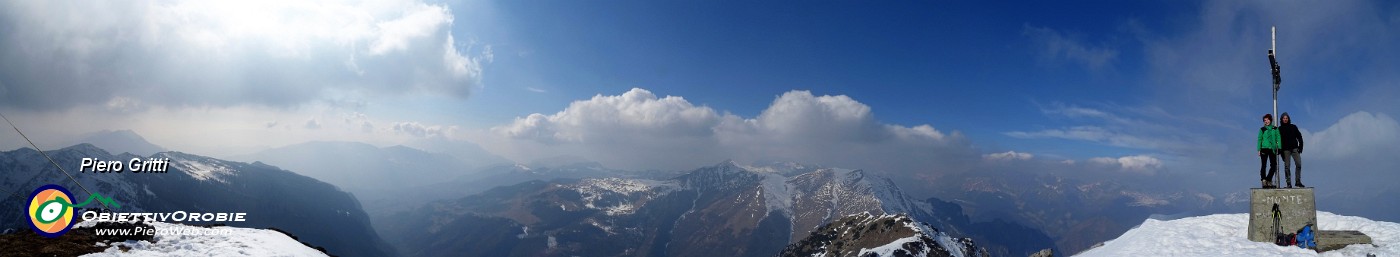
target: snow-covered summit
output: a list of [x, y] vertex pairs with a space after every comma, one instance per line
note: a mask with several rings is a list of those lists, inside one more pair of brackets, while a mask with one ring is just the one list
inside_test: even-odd
[[778, 256], [958, 256], [983, 256], [987, 254], [984, 250], [978, 247], [970, 240], [963, 238], [954, 238], [924, 223], [916, 221], [904, 214], [872, 214], [868, 211], [844, 217], [814, 230], [811, 235], [798, 242], [790, 245], [781, 252]]
[[1248, 214], [1219, 214], [1184, 218], [1166, 221], [1150, 219], [1113, 240], [1105, 242], [1102, 246], [1085, 251], [1075, 256], [1369, 256], [1400, 256], [1400, 223], [1375, 221], [1360, 217], [1346, 216], [1319, 211], [1317, 215], [1319, 230], [1357, 230], [1371, 237], [1374, 245], [1352, 245], [1339, 250], [1317, 253], [1303, 248], [1278, 246], [1268, 243], [1254, 242], [1247, 239]]

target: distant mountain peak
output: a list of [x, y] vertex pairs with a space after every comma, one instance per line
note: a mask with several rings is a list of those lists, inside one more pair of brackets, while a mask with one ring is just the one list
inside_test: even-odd
[[92, 152], [99, 151], [105, 153], [110, 153], [105, 150], [99, 147], [89, 143], [82, 143], [70, 146], [68, 146], [57, 150], [64, 151]]
[[91, 144], [98, 148], [104, 149], [110, 153], [117, 154], [124, 152], [142, 156], [149, 156], [159, 152], [163, 152], [167, 149], [149, 142], [143, 137], [137, 133], [131, 130], [103, 130], [97, 132], [89, 133], [79, 137], [79, 139], [69, 143], [66, 145]]

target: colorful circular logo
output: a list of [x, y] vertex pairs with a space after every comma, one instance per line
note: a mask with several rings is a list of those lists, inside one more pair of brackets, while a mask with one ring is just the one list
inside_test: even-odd
[[33, 230], [44, 237], [55, 238], [69, 231], [73, 223], [74, 211], [72, 205], [73, 200], [71, 192], [59, 185], [49, 184], [37, 188], [31, 195], [27, 209]]

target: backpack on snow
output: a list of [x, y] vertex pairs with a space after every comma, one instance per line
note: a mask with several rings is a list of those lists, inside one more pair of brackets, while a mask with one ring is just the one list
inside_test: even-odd
[[1275, 236], [1275, 244], [1281, 246], [1291, 246], [1295, 245], [1301, 248], [1312, 249], [1316, 249], [1315, 229], [1313, 224], [1307, 224], [1293, 233], [1284, 234], [1280, 225], [1282, 214], [1277, 203], [1272, 206], [1273, 222], [1273, 229]]
[[1309, 224], [1299, 229], [1294, 238], [1294, 244], [1301, 248], [1312, 249], [1316, 249], [1317, 245], [1316, 244], [1314, 229], [1312, 224]]

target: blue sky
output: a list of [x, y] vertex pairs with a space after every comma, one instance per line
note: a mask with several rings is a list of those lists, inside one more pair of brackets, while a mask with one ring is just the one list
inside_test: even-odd
[[[1177, 82], [1162, 76], [1144, 49], [1144, 39], [1189, 37], [1203, 29], [1203, 3], [1173, 2], [980, 3], [976, 2], [924, 2], [893, 6], [872, 6], [862, 3], [759, 3], [666, 1], [662, 2], [563, 3], [517, 2], [498, 3], [493, 10], [511, 32], [486, 33], [482, 41], [500, 40], [494, 47], [497, 57], [483, 80], [488, 88], [471, 100], [466, 109], [509, 109], [472, 118], [491, 125], [530, 113], [553, 113], [569, 101], [619, 93], [636, 86], [664, 95], [675, 95], [743, 116], [755, 116], [777, 95], [790, 90], [809, 90], [817, 94], [847, 95], [872, 107], [881, 121], [905, 125], [928, 124], [959, 131], [990, 147], [1038, 152], [1052, 151], [1075, 158], [1146, 152], [1140, 149], [1092, 146], [1069, 140], [1023, 140], [1006, 136], [1003, 132], [1045, 129], [1074, 124], [1059, 117], [1047, 117], [1041, 110], [1057, 104], [1110, 108], [1124, 106], [1153, 106], [1170, 110], [1157, 95]], [[1285, 55], [1286, 97], [1291, 93], [1305, 94], [1309, 103], [1335, 103], [1355, 94], [1353, 84], [1323, 90], [1316, 86], [1351, 80], [1346, 74], [1365, 53], [1345, 53], [1325, 59], [1326, 65], [1291, 63]], [[1224, 99], [1253, 103], [1247, 117], [1266, 111], [1258, 101], [1267, 100], [1267, 68], [1263, 52], [1267, 47], [1267, 27], [1252, 32], [1251, 47], [1213, 50], [1246, 52], [1256, 62], [1232, 70], [1251, 70], [1252, 91]], [[1049, 50], [1049, 44], [1068, 44], [1104, 54], [1095, 65], [1069, 50]], [[1315, 117], [1334, 120], [1350, 112], [1323, 107]], [[1395, 6], [1379, 2], [1369, 15], [1386, 16]], [[1240, 25], [1261, 25], [1269, 22], [1245, 11], [1238, 19], [1254, 20]], [[1251, 127], [1250, 120], [1235, 120], [1240, 127]], [[543, 89], [546, 93], [531, 92], [525, 88]], [[1324, 124], [1313, 123], [1318, 131]]]
[[[817, 94], [847, 95], [871, 106], [883, 121], [908, 125], [934, 123], [961, 130], [977, 139], [1002, 141], [1001, 133], [1044, 121], [1036, 103], [1096, 101], [1140, 101], [1141, 87], [1125, 86], [1141, 74], [1140, 59], [1122, 48], [1112, 66], [1091, 70], [1071, 62], [1045, 57], [1037, 43], [1026, 35], [1027, 28], [1054, 28], [1073, 38], [1093, 42], [1127, 41], [1117, 32], [1128, 20], [1149, 18], [1155, 20], [1168, 14], [1132, 12], [1144, 9], [1162, 10], [1159, 5], [1129, 6], [1037, 6], [1026, 4], [983, 6], [961, 3], [876, 7], [847, 3], [792, 4], [707, 3], [679, 2], [611, 4], [578, 3], [505, 3], [497, 8], [516, 32], [503, 36], [505, 43], [494, 47], [498, 57], [483, 80], [490, 88], [482, 91], [472, 107], [485, 109], [497, 106], [515, 107], [526, 112], [488, 114], [491, 123], [535, 112], [548, 113], [562, 108], [568, 101], [640, 87], [662, 94], [683, 96], [693, 102], [713, 106], [744, 116], [756, 116], [775, 96], [789, 90], [809, 90]], [[1092, 14], [1050, 15], [1041, 9], [1100, 9]], [[525, 87], [549, 90], [545, 95], [533, 96]], [[514, 101], [523, 97], [540, 101]]]
[[[167, 148], [216, 156], [236, 155], [307, 141], [354, 141], [385, 145], [439, 142], [474, 144], [520, 162], [566, 154], [630, 169], [683, 169], [727, 159], [799, 161], [900, 172], [975, 171], [1010, 167], [1155, 178], [1160, 175], [1221, 175], [1221, 181], [1248, 181], [1254, 163], [1252, 133], [1260, 114], [1269, 111], [1268, 27], [1277, 25], [1284, 76], [1281, 110], [1290, 111], [1309, 137], [1325, 139], [1315, 144], [1319, 165], [1334, 164], [1358, 175], [1400, 166], [1380, 153], [1400, 151], [1400, 106], [1392, 103], [1400, 94], [1400, 19], [1400, 5], [1382, 1], [1292, 2], [1097, 1], [996, 3], [952, 1], [877, 3], [826, 2], [650, 1], [455, 1], [385, 0], [354, 2], [328, 0], [299, 2], [265, 1], [228, 2], [166, 1], [84, 6], [50, 2], [11, 2], [0, 13], [0, 111], [44, 132], [35, 137], [53, 143], [101, 129], [131, 129]], [[0, 145], [20, 147], [18, 139], [0, 136]]]

